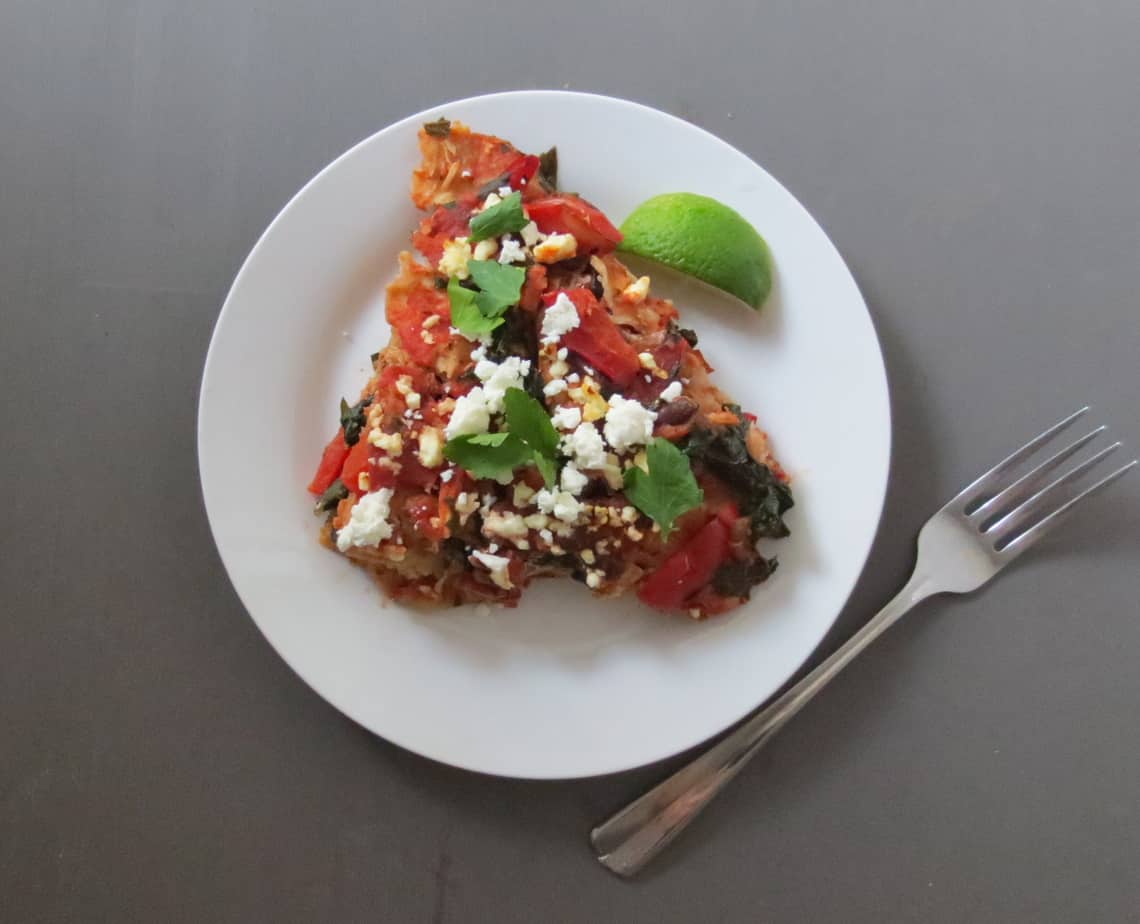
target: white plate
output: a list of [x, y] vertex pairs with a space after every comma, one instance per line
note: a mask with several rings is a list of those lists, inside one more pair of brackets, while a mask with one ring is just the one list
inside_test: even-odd
[[[535, 778], [581, 777], [619, 771], [670, 756], [724, 729], [770, 696], [806, 659], [832, 624], [860, 573], [880, 516], [889, 463], [890, 423], [885, 369], [867, 309], [841, 257], [806, 210], [762, 168], [721, 140], [679, 119], [631, 102], [577, 93], [530, 91], [489, 95], [433, 107], [380, 131], [335, 160], [300, 191], [266, 230], [239, 273], [218, 320], [206, 362], [199, 407], [199, 462], [207, 512], [220, 553], [241, 600], [272, 645], [308, 684], [342, 712], [392, 742], [438, 761], [491, 774]], [[424, 614], [388, 602], [367, 575], [319, 545], [306, 484], [335, 423], [338, 398], [357, 395], [368, 374], [369, 355], [388, 341], [382, 294], [418, 217], [407, 195], [420, 123], [443, 115], [506, 138], [527, 151], [558, 145], [562, 188], [580, 191], [619, 223], [637, 203], [657, 193], [682, 190], [714, 196], [740, 211], [768, 239], [778, 271], [777, 292], [759, 316], [694, 289], [658, 281], [657, 292], [677, 297], [684, 324], [696, 329], [721, 385], [760, 417], [792, 478], [797, 505], [788, 517], [793, 538], [772, 545], [782, 565], [745, 608], [703, 624], [650, 612], [637, 602], [599, 602], [572, 581], [542, 582], [528, 590], [518, 610], [496, 610], [483, 619], [471, 607]]]

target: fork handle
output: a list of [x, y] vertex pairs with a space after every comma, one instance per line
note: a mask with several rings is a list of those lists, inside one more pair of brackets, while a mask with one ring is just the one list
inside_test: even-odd
[[634, 875], [671, 843], [773, 736], [862, 651], [922, 599], [936, 592], [927, 577], [915, 572], [904, 588], [850, 639], [788, 691], [698, 757], [592, 830], [590, 838], [598, 860], [613, 872], [626, 877]]

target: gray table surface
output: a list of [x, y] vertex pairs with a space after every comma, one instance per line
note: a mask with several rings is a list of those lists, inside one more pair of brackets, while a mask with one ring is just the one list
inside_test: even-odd
[[629, 884], [605, 874], [585, 848], [587, 827], [664, 773], [662, 766], [586, 782], [536, 783], [486, 778], [430, 763], [371, 736], [329, 708], [280, 662], [241, 609], [213, 548], [199, 495], [195, 451], [196, 394], [211, 328], [235, 271], [267, 222], [304, 180], [349, 145], [399, 117], [450, 98], [506, 88], [567, 86], [637, 99], [692, 120], [748, 152], [797, 194], [834, 238], [862, 286], [881, 336], [892, 387], [895, 451], [885, 515], [866, 572], [823, 650], [844, 640], [905, 578], [917, 526], [970, 476], [1047, 423], [1085, 402], [1134, 449], [1140, 448], [1140, 8], [1133, 0], [810, 3], [671, 3], [654, 9], [586, 0], [556, 8], [507, 0], [471, 12], [455, 0], [424, 4], [89, 2], [8, 2], [0, 3], [0, 335], [3, 502], [13, 525], [0, 540], [0, 921], [785, 922], [1140, 921], [1140, 612], [1140, 476], [1133, 475], [997, 584], [972, 597], [936, 600], [888, 635], [799, 718], [648, 877]]

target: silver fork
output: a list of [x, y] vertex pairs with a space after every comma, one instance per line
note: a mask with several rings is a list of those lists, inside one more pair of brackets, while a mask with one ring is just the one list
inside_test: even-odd
[[937, 593], [965, 593], [980, 587], [1062, 521], [1081, 500], [1102, 489], [1138, 464], [1134, 459], [1068, 500], [1064, 491], [1121, 445], [1115, 442], [1046, 484], [1051, 474], [1107, 428], [1098, 427], [1015, 480], [1012, 472], [1089, 410], [1087, 406], [1054, 425], [973, 482], [927, 521], [919, 534], [917, 562], [913, 574], [901, 591], [849, 640], [797, 684], [697, 758], [591, 831], [591, 842], [600, 863], [621, 876], [633, 876], [664, 849], [735, 776], [773, 736], [862, 651], [920, 601]]

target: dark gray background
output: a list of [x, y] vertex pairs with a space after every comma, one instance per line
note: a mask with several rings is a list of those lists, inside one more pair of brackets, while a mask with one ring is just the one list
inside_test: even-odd
[[883, 342], [893, 392], [895, 455], [883, 524], [863, 579], [825, 648], [835, 647], [902, 583], [918, 525], [968, 478], [1053, 420], [1087, 401], [1133, 449], [1140, 447], [1140, 9], [1134, 1], [802, 2], [621, 4], [582, 0], [556, 8], [512, 0], [469, 10], [455, 0], [427, 4], [0, 2], [0, 413], [6, 529], [0, 544], [0, 916], [5, 921], [943, 922], [1140, 920], [1140, 613], [1140, 476], [1130, 476], [1019, 567], [975, 597], [933, 601], [881, 641], [796, 722], [646, 879], [624, 884], [595, 865], [585, 845], [587, 827], [663, 774], [665, 766], [579, 783], [528, 783], [473, 776], [401, 752], [344, 720], [292, 675], [242, 612], [210, 541], [196, 480], [196, 394], [211, 328], [236, 269], [266, 224], [302, 182], [352, 143], [401, 116], [451, 98], [507, 88], [568, 86], [638, 99], [696, 122], [748, 152], [788, 186], [827, 228], [862, 285]]

